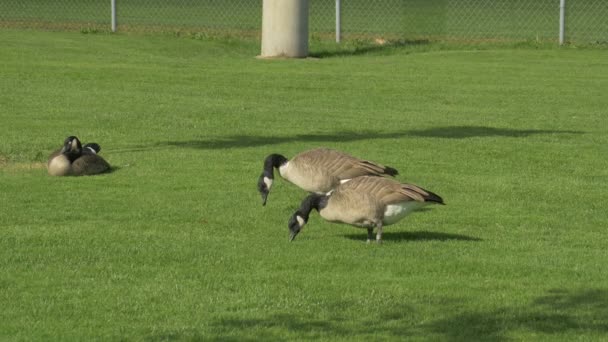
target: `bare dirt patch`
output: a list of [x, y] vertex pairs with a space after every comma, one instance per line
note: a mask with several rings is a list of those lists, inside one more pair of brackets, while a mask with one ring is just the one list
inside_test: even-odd
[[43, 162], [13, 162], [9, 161], [7, 157], [3, 156], [0, 156], [0, 170], [10, 172], [14, 172], [34, 170], [45, 169], [47, 164]]

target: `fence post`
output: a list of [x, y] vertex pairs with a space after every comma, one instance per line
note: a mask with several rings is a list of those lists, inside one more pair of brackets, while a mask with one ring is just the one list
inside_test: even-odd
[[559, 44], [562, 45], [564, 44], [565, 36], [565, 12], [566, 0], [560, 0], [560, 6], [559, 27]]
[[116, 0], [111, 0], [111, 30], [112, 32], [116, 32], [117, 25], [116, 16]]
[[340, 43], [341, 39], [341, 2], [340, 0], [336, 0], [335, 7], [335, 25], [336, 43]]
[[300, 58], [307, 57], [308, 51], [309, 27], [308, 29], [309, 0], [263, 0], [262, 36], [261, 47], [261, 57], [277, 57]]

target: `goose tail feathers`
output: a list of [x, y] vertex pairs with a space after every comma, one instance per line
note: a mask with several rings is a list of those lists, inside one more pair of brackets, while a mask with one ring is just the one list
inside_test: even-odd
[[397, 170], [391, 167], [387, 166], [386, 165], [384, 171], [386, 175], [393, 176], [393, 177], [399, 174]]
[[445, 205], [444, 200], [438, 195], [432, 192], [428, 191], [427, 190], [428, 195], [424, 196], [424, 201], [427, 202], [431, 202], [443, 205]]

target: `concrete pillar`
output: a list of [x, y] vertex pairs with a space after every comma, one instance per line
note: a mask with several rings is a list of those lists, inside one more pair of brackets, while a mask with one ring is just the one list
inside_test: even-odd
[[261, 57], [280, 57], [303, 58], [308, 56], [308, 0], [263, 0], [262, 42], [261, 47]]

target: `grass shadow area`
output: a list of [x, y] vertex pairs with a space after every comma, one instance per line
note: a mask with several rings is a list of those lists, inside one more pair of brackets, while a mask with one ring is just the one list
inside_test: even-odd
[[211, 340], [215, 341], [278, 341], [321, 339], [331, 336], [340, 337], [340, 339], [349, 338], [357, 339], [363, 336], [377, 335], [381, 332], [384, 337], [397, 338], [404, 338], [412, 335], [408, 325], [399, 325], [395, 326], [394, 322], [398, 321], [411, 314], [411, 308], [407, 306], [396, 311], [394, 308], [388, 309], [376, 320], [372, 318], [363, 318], [356, 327], [352, 326], [352, 320], [339, 316], [328, 319], [323, 319], [306, 316], [290, 314], [275, 314], [267, 317], [246, 319], [240, 318], [226, 318], [218, 319], [214, 324], [216, 330], [223, 336]]
[[521, 308], [507, 307], [496, 309], [491, 311], [467, 312], [433, 322], [427, 325], [426, 330], [441, 334], [448, 340], [485, 340], [502, 341], [511, 340], [508, 336], [510, 332], [525, 330], [541, 334], [554, 335], [558, 336], [567, 333], [583, 333], [604, 334], [608, 333], [608, 289], [583, 289], [581, 290], [552, 290], [546, 295], [533, 300], [530, 306]]
[[300, 336], [315, 337], [326, 335], [344, 335], [350, 333], [344, 328], [342, 328], [344, 321], [337, 319], [330, 320], [312, 319], [308, 319], [292, 314], [273, 314], [266, 317], [254, 317], [250, 318], [228, 317], [217, 318], [211, 325], [214, 334], [202, 334], [198, 331], [194, 330], [190, 330], [177, 332], [170, 331], [146, 337], [143, 341], [182, 341], [186, 340], [191, 341], [282, 341], [289, 340], [285, 332], [296, 334]]
[[[484, 240], [479, 238], [465, 235], [437, 232], [424, 231], [406, 232], [396, 232], [384, 231], [382, 238], [385, 241], [393, 241], [397, 242], [410, 241], [470, 241], [475, 242]], [[360, 241], [367, 241], [367, 234], [365, 230], [361, 230], [362, 232], [358, 234], [353, 233], [344, 235], [348, 239]]]
[[112, 174], [120, 171], [123, 167], [121, 166], [112, 165], [108, 171], [104, 172], [104, 174]]
[[482, 126], [448, 126], [423, 129], [388, 132], [364, 131], [345, 131], [333, 133], [305, 134], [300, 134], [289, 136], [268, 136], [234, 135], [216, 139], [207, 139], [163, 142], [158, 145], [214, 150], [212, 149], [223, 149], [253, 147], [300, 142], [345, 142], [376, 139], [396, 139], [406, 137], [441, 138], [448, 139], [459, 139], [491, 137], [522, 138], [537, 135], [566, 134], [584, 134], [580, 131], [560, 130], [520, 129], [498, 128]]
[[341, 45], [334, 44], [330, 46], [323, 44], [322, 48], [318, 50], [313, 49], [309, 54], [310, 57], [317, 58], [327, 58], [342, 57], [355, 56], [373, 53], [386, 53], [401, 49], [415, 47], [426, 46], [431, 44], [430, 40], [426, 39], [406, 40], [408, 39], [388, 40], [378, 39], [375, 41], [363, 41], [359, 40], [351, 41], [347, 41]]
[[416, 305], [402, 301], [398, 301], [370, 315], [351, 314], [356, 308], [346, 302], [334, 303], [343, 310], [330, 318], [319, 318], [304, 314], [282, 313], [271, 313], [247, 317], [238, 317], [232, 313], [215, 319], [209, 325], [210, 330], [205, 333], [196, 330], [170, 331], [147, 337], [144, 341], [171, 341], [175, 340], [208, 341], [276, 341], [322, 339], [333, 337], [346, 338], [355, 340], [373, 337], [381, 339], [399, 340], [408, 339], [427, 339], [451, 341], [510, 341], [515, 333], [525, 331], [542, 340], [567, 334], [576, 336], [580, 333], [602, 336], [608, 333], [608, 289], [593, 289], [563, 290], [550, 290], [547, 294], [531, 300], [526, 306], [505, 306], [486, 311], [463, 311], [455, 310], [462, 302], [456, 299], [440, 300], [434, 310], [444, 313], [439, 317], [426, 322], [416, 323], [421, 313], [416, 309]]
[[438, 127], [419, 130], [411, 130], [406, 133], [411, 136], [436, 138], [460, 139], [486, 137], [496, 137], [519, 138], [535, 135], [566, 134], [580, 134], [585, 133], [580, 131], [564, 130], [523, 129], [499, 128], [483, 126], [448, 126], [444, 127]]

